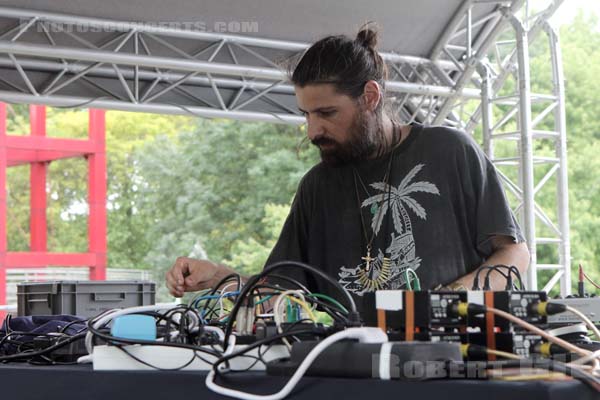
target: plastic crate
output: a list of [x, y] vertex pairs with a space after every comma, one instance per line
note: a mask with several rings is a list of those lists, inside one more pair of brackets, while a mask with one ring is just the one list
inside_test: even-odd
[[109, 309], [130, 307], [155, 304], [155, 283], [146, 281], [54, 281], [50, 282], [31, 282], [21, 283], [17, 285], [18, 316], [39, 315], [59, 315], [64, 314], [85, 317], [93, 317]]

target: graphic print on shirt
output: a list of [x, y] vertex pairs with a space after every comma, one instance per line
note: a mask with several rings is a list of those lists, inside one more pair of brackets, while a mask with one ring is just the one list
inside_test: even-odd
[[426, 164], [417, 164], [404, 178], [397, 187], [389, 186], [383, 182], [376, 182], [369, 185], [378, 192], [362, 202], [361, 208], [369, 208], [374, 215], [370, 226], [376, 238], [385, 220], [390, 218], [390, 212], [393, 227], [391, 237], [385, 242], [388, 247], [383, 251], [379, 248], [368, 272], [364, 262], [353, 268], [342, 266], [338, 274], [340, 283], [347, 290], [361, 297], [364, 293], [379, 290], [390, 290], [402, 288], [405, 284], [405, 272], [407, 267], [416, 271], [420, 266], [421, 258], [417, 256], [409, 210], [422, 220], [427, 220], [427, 212], [415, 198], [415, 194], [422, 193], [440, 195], [438, 188], [432, 183], [424, 181], [411, 182]]

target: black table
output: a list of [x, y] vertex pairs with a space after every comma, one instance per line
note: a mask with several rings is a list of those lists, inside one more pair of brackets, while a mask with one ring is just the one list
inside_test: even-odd
[[[30, 399], [91, 400], [113, 400], [117, 399], [138, 400], [150, 400], [225, 399], [206, 388], [204, 381], [206, 374], [201, 372], [117, 371], [93, 371], [91, 365], [55, 366], [36, 366], [20, 363], [0, 364], [0, 395], [2, 399], [26, 400]], [[585, 400], [600, 399], [600, 395], [584, 384], [575, 380], [547, 382], [542, 381], [516, 382], [474, 380], [442, 380], [422, 382], [384, 381], [372, 379], [350, 379], [305, 377], [296, 388], [288, 399], [333, 399], [337, 400], [358, 399], [396, 399], [426, 400], [430, 399], [491, 400], [563, 400]], [[234, 388], [260, 394], [270, 394], [280, 389], [288, 378], [267, 376], [257, 372], [235, 374], [222, 383]]]

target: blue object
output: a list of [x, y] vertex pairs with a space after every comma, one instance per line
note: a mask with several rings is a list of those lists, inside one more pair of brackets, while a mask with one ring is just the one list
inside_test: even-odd
[[156, 323], [154, 317], [147, 315], [142, 315], [132, 314], [130, 315], [125, 315], [115, 318], [112, 323], [111, 332], [111, 336], [122, 338], [136, 340], [145, 340], [152, 341], [156, 340], [157, 333], [156, 330]]

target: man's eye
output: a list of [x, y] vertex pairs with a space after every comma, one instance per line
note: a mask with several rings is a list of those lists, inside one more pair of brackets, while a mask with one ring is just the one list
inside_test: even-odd
[[320, 112], [321, 116], [325, 117], [329, 117], [334, 115], [335, 113], [335, 111], [322, 111]]

